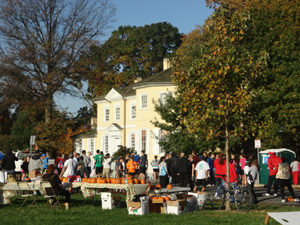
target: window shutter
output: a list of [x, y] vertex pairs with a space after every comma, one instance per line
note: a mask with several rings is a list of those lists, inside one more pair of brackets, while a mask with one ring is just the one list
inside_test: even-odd
[[147, 138], [146, 143], [146, 154], [149, 154], [150, 152], [150, 130], [149, 129], [146, 130], [147, 132], [146, 140]]
[[102, 150], [104, 154], [105, 146], [104, 135], [101, 136], [101, 140], [100, 147], [101, 145], [100, 153]]
[[141, 140], [140, 139], [141, 135], [140, 132], [142, 131], [138, 131], [137, 133], [136, 131], [135, 147], [135, 150], [140, 153]]

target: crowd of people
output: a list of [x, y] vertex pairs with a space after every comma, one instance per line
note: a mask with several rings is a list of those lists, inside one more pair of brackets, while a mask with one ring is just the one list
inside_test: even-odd
[[[148, 158], [143, 150], [140, 155], [135, 151], [131, 154], [126, 154], [125, 157], [119, 156], [113, 161], [109, 153], [104, 155], [102, 151], [98, 150], [94, 156], [90, 152], [82, 151], [81, 154], [74, 152], [68, 154], [58, 154], [55, 160], [55, 165], [48, 165], [48, 158], [37, 149], [32, 157], [28, 156], [23, 159], [22, 170], [22, 181], [29, 175], [31, 171], [35, 171], [33, 176], [36, 176], [37, 171], [43, 174], [57, 174], [57, 176], [66, 177], [76, 175], [82, 177], [120, 178], [129, 175], [136, 178], [146, 179], [148, 164]], [[226, 158], [222, 153], [216, 154], [204, 152], [200, 154], [193, 150], [192, 153], [186, 156], [185, 153], [171, 153], [167, 152], [161, 157], [155, 156], [150, 163], [153, 169], [153, 178], [154, 182], [160, 183], [163, 189], [170, 183], [183, 187], [189, 187], [191, 191], [195, 191], [199, 188], [204, 192], [207, 185], [217, 185], [221, 184], [222, 180], [227, 180]], [[287, 187], [295, 201], [300, 201], [296, 198], [291, 185], [290, 176], [292, 175], [293, 184], [298, 184], [299, 180], [299, 163], [296, 159], [289, 165], [284, 157], [280, 158], [273, 152], [269, 152], [270, 156], [268, 160], [269, 174], [267, 189], [265, 196], [270, 196], [271, 188], [274, 181], [274, 196], [277, 196], [277, 192], [280, 188], [282, 200], [284, 203], [284, 187]], [[257, 177], [259, 170], [258, 161], [251, 155], [246, 156], [242, 154], [238, 157], [231, 155], [229, 161], [229, 178], [231, 183], [236, 183], [239, 179], [244, 186], [248, 185], [254, 197], [253, 204], [257, 203], [257, 199], [254, 190], [254, 183]], [[15, 167], [14, 162], [19, 159], [14, 155], [11, 149], [8, 154], [3, 157], [2, 168], [8, 171], [14, 171]], [[152, 170], [147, 172], [151, 174]]]

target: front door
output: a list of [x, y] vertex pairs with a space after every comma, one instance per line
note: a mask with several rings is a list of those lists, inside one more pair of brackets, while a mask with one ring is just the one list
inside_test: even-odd
[[112, 155], [120, 148], [117, 146], [121, 145], [121, 138], [119, 137], [112, 137], [112, 147], [111, 151]]

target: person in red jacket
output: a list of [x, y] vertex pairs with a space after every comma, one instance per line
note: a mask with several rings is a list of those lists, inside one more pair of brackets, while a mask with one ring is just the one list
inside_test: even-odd
[[[230, 179], [230, 183], [236, 183], [237, 181], [237, 173], [236, 173], [234, 165], [232, 164], [232, 160], [230, 160], [229, 167], [229, 173]], [[225, 165], [223, 168], [223, 174], [226, 175], [228, 174], [227, 173], [226, 162]], [[225, 177], [225, 181], [227, 181], [227, 176]]]
[[224, 178], [221, 176], [227, 173], [224, 173], [224, 166], [225, 168], [225, 172], [226, 170], [226, 163], [224, 159], [223, 160], [223, 155], [224, 154], [220, 153], [217, 155], [217, 159], [214, 161], [215, 175], [215, 179], [216, 185], [220, 185], [222, 183], [222, 179]]
[[278, 186], [277, 182], [275, 178], [278, 170], [278, 164], [283, 162], [282, 161], [281, 158], [275, 155], [275, 152], [269, 152], [270, 156], [268, 159], [269, 179], [268, 177], [268, 179], [267, 190], [265, 194], [262, 195], [266, 196], [270, 196], [270, 193], [273, 181], [274, 181], [274, 186], [273, 184], [274, 192], [274, 196], [278, 196], [277, 195], [276, 191], [277, 193], [278, 187], [276, 186]]

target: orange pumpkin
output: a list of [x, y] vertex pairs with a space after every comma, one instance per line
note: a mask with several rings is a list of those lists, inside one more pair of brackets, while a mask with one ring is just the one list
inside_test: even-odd
[[173, 189], [172, 184], [168, 184], [167, 187], [167, 189], [172, 189], [172, 187]]
[[156, 184], [155, 188], [157, 189], [161, 189], [161, 185], [160, 184]]
[[121, 181], [122, 184], [125, 184], [125, 179], [124, 177]]
[[96, 183], [97, 181], [97, 179], [96, 178], [92, 178], [91, 181], [91, 183]]
[[105, 184], [106, 183], [106, 179], [101, 179], [100, 182], [101, 184]]
[[166, 201], [169, 201], [170, 199], [170, 197], [164, 197], [165, 202]]
[[133, 179], [134, 183], [135, 184], [139, 184], [139, 179]]
[[121, 180], [119, 179], [115, 179], [114, 183], [115, 181], [115, 184], [121, 184]]
[[97, 178], [97, 183], [100, 183], [101, 179], [102, 178]]
[[67, 178], [63, 178], [63, 182], [68, 182], [68, 179]]
[[154, 197], [156, 196], [152, 197], [153, 200], [157, 200], [158, 198], [159, 197]]
[[141, 184], [145, 184], [147, 182], [143, 179], [141, 179], [140, 182]]
[[132, 179], [132, 175], [127, 174], [126, 177], [127, 175], [127, 179]]
[[63, 177], [58, 178], [61, 180], [59, 181], [63, 181]]
[[164, 197], [158, 197], [158, 201], [159, 200], [165, 201]]
[[106, 179], [106, 183], [111, 183], [111, 179]]
[[134, 182], [131, 178], [129, 181], [128, 179], [128, 184], [134, 184]]

